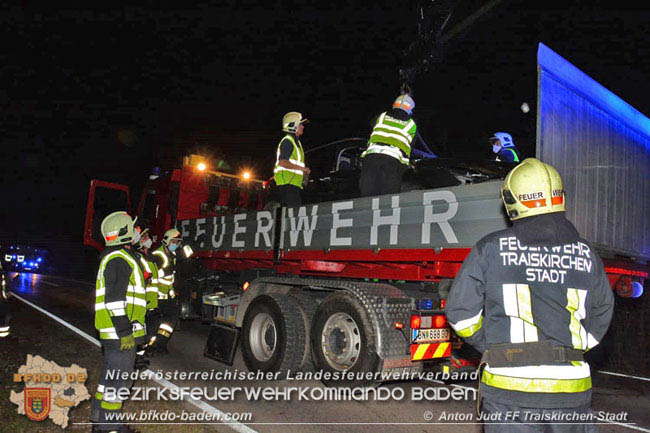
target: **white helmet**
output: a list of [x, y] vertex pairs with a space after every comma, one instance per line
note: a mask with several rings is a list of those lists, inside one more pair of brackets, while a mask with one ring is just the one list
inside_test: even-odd
[[514, 144], [512, 136], [508, 133], [504, 132], [497, 132], [490, 138], [490, 142], [493, 146], [495, 144], [497, 140], [499, 140], [503, 148], [509, 148], [514, 147]]
[[303, 118], [301, 113], [297, 112], [290, 112], [285, 114], [282, 120], [282, 130], [286, 132], [296, 133], [300, 124], [308, 123], [309, 120]]
[[409, 94], [402, 94], [397, 97], [393, 104], [393, 108], [401, 109], [411, 115], [415, 105], [414, 101]]

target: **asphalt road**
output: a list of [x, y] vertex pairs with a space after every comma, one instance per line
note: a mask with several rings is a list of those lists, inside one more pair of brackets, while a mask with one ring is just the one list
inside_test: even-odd
[[[339, 432], [383, 431], [390, 432], [481, 432], [482, 428], [475, 418], [475, 393], [467, 388], [476, 389], [476, 383], [468, 382], [448, 385], [424, 381], [410, 381], [385, 384], [375, 391], [392, 396], [388, 400], [380, 401], [370, 398], [365, 401], [351, 400], [338, 401], [319, 398], [327, 389], [318, 381], [281, 380], [275, 381], [219, 380], [207, 381], [197, 380], [171, 380], [180, 387], [208, 387], [208, 395], [214, 395], [213, 388], [239, 387], [252, 389], [268, 387], [277, 388], [308, 388], [307, 400], [299, 400], [297, 391], [288, 399], [282, 398], [277, 401], [247, 398], [242, 390], [233, 398], [204, 401], [224, 412], [252, 412], [253, 420], [244, 422], [250, 429], [261, 432]], [[21, 296], [92, 336], [96, 336], [93, 323], [94, 305], [94, 288], [91, 284], [57, 277], [32, 274], [12, 275], [11, 290]], [[650, 431], [650, 380], [644, 380], [593, 373], [594, 390], [592, 409], [612, 413], [628, 412], [626, 426], [609, 423], [599, 424], [600, 432], [613, 432]], [[170, 355], [151, 358], [151, 371], [208, 372], [247, 371], [239, 352], [232, 368], [202, 356], [210, 326], [196, 321], [183, 321], [169, 344]], [[412, 401], [412, 393], [427, 389], [429, 393], [436, 392], [440, 395], [447, 393], [436, 388], [466, 392], [470, 400]], [[456, 422], [444, 418], [456, 417]]]

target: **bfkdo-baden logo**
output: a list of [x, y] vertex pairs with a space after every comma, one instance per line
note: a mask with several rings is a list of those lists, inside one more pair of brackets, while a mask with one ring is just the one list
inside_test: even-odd
[[[64, 367], [38, 356], [27, 355], [26, 363], [20, 367], [18, 372], [14, 374], [14, 384], [25, 384], [21, 393], [11, 389], [9, 398], [12, 403], [16, 405], [17, 414], [26, 415], [31, 421], [43, 421], [49, 418], [53, 423], [65, 429], [68, 425], [69, 411], [91, 397], [85, 385], [88, 376], [86, 369], [74, 364]], [[0, 430], [4, 431], [1, 426]]]
[[24, 388], [24, 408], [26, 416], [31, 420], [36, 421], [41, 421], [47, 418], [50, 412], [51, 404], [51, 388]]

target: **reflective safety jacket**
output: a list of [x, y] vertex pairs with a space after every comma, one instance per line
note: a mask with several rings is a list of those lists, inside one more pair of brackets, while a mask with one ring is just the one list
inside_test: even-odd
[[146, 335], [145, 327], [146, 301], [146, 296], [144, 275], [136, 259], [132, 253], [120, 246], [106, 248], [102, 254], [96, 280], [95, 325], [102, 339], [118, 339], [132, 334], [138, 343], [143, 342]]
[[143, 253], [142, 252], [139, 259], [143, 269], [148, 276], [146, 279], [146, 294], [147, 310], [151, 310], [158, 307], [158, 294], [159, 290], [158, 273], [158, 267], [153, 258]]
[[300, 140], [291, 134], [287, 134], [279, 143], [276, 154], [276, 162], [274, 168], [274, 178], [277, 186], [290, 184], [302, 188], [303, 186], [303, 171], [295, 169], [287, 168], [279, 166], [282, 143], [284, 140], [288, 140], [293, 146], [293, 150], [288, 162], [304, 168], [305, 166], [305, 162], [304, 151]]
[[[596, 346], [606, 333], [613, 313], [614, 298], [601, 259], [587, 242], [579, 236], [572, 224], [560, 212], [530, 217], [515, 221], [513, 227], [489, 235], [480, 240], [465, 260], [451, 288], [445, 309], [450, 323], [456, 333], [481, 352], [496, 344], [549, 341], [553, 347], [563, 347], [586, 351]], [[534, 365], [496, 368], [489, 365], [483, 370], [481, 391], [484, 398], [521, 407], [550, 408], [574, 407], [590, 403], [591, 381], [589, 365], [579, 360], [549, 365]]]
[[161, 300], [173, 299], [175, 297], [174, 286], [174, 282], [176, 263], [176, 256], [175, 252], [170, 252], [168, 253], [163, 245], [160, 245], [153, 253], [157, 261], [158, 273], [158, 299]]
[[395, 118], [384, 112], [379, 116], [371, 134], [368, 144], [368, 148], [362, 153], [362, 157], [374, 153], [380, 153], [388, 155], [397, 159], [403, 164], [408, 165], [410, 160], [411, 147], [411, 143], [416, 133], [417, 127], [413, 119], [403, 120]]
[[499, 152], [496, 158], [497, 161], [506, 162], [520, 162], [519, 156], [517, 150], [513, 147], [503, 147]]

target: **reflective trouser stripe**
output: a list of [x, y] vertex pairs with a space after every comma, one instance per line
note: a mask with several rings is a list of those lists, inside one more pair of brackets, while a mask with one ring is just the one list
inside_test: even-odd
[[2, 338], [6, 337], [11, 333], [8, 331], [6, 332], [0, 332], [0, 338]]
[[586, 391], [591, 388], [591, 377], [576, 379], [547, 379], [527, 378], [503, 376], [493, 374], [486, 370], [484, 370], [481, 381], [487, 385], [502, 389], [523, 392], [556, 393], [574, 393]]
[[161, 329], [171, 333], [172, 331], [173, 333], [173, 328], [171, 326], [164, 323], [161, 323], [159, 327], [159, 329]]

